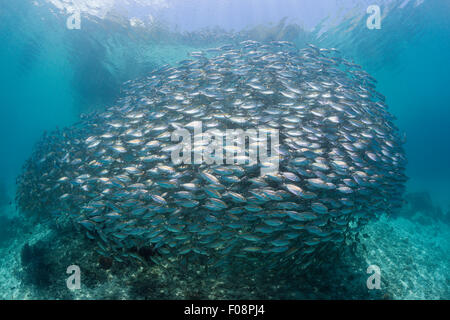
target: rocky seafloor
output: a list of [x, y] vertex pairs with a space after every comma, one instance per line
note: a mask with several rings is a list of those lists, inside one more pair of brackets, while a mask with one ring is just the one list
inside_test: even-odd
[[[88, 239], [80, 236], [69, 223], [49, 221], [37, 224], [19, 217], [9, 218], [0, 214], [0, 299], [450, 299], [450, 225], [446, 219], [448, 215], [438, 214], [421, 194], [415, 194], [409, 203], [400, 214], [394, 217], [382, 216], [365, 227], [358, 239], [343, 252], [330, 253], [329, 261], [303, 274], [256, 274], [252, 276], [242, 276], [240, 270], [229, 270], [225, 273], [217, 273], [206, 270], [200, 263], [188, 263], [182, 266], [174, 264], [157, 265], [153, 263], [142, 265], [134, 263], [119, 263], [99, 258]], [[81, 270], [81, 290], [68, 290], [66, 280], [69, 276], [66, 271], [69, 265], [78, 265]], [[368, 265], [377, 265], [381, 271], [381, 288], [369, 290], [366, 283], [368, 277], [367, 270]]]

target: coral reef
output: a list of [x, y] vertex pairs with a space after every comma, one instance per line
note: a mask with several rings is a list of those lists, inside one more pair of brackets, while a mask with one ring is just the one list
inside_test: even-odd
[[11, 200], [8, 195], [7, 192], [7, 190], [4, 184], [0, 182], [0, 207], [5, 205], [10, 204]]
[[429, 192], [425, 191], [415, 192], [406, 194], [404, 198], [405, 199], [403, 208], [399, 213], [400, 216], [411, 219], [421, 224], [426, 225], [430, 225], [438, 221], [446, 223], [450, 223], [450, 207], [446, 213], [440, 206], [433, 204], [432, 198]]
[[100, 257], [99, 258], [99, 263], [100, 267], [106, 270], [109, 270], [112, 266], [113, 260], [111, 258], [102, 256]]
[[9, 241], [15, 237], [16, 237], [18, 228], [17, 227], [18, 223], [18, 219], [16, 218], [10, 218], [7, 216], [0, 213], [0, 247], [6, 245]]
[[47, 287], [51, 285], [52, 281], [51, 275], [52, 271], [52, 266], [48, 258], [49, 250], [44, 242], [39, 242], [31, 246], [27, 243], [22, 247], [21, 254], [21, 260], [25, 273], [23, 278], [26, 283], [32, 284], [41, 287]]
[[[152, 247], [136, 248], [136, 253], [143, 258], [143, 263], [119, 262], [112, 259], [102, 258], [92, 249], [95, 245], [91, 239], [76, 236], [77, 232], [70, 222], [60, 221], [56, 224], [50, 222], [39, 224], [31, 230], [29, 221], [23, 220], [17, 221], [15, 227], [18, 231], [8, 246], [0, 247], [0, 299], [450, 299], [450, 268], [448, 261], [450, 246], [448, 239], [449, 225], [436, 220], [434, 224], [424, 225], [411, 218], [382, 216], [379, 221], [370, 222], [344, 251], [329, 251], [327, 260], [314, 266], [305, 273], [292, 273], [288, 271], [247, 276], [251, 271], [234, 268], [221, 273], [209, 269], [199, 260], [174, 259], [172, 263], [159, 265], [152, 262], [151, 257], [158, 254]], [[70, 291], [65, 284], [69, 275], [65, 272], [70, 265], [79, 265], [81, 272], [81, 290]], [[369, 290], [366, 285], [368, 276], [366, 268], [370, 265], [378, 265], [381, 270], [381, 290]]]

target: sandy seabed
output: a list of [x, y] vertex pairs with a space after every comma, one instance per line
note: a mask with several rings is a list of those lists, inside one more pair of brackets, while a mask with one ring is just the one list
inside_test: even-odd
[[[91, 250], [78, 250], [73, 248], [84, 247], [83, 238], [73, 233], [61, 238], [62, 231], [45, 224], [24, 227], [14, 238], [0, 241], [0, 299], [450, 299], [450, 228], [448, 224], [437, 222], [424, 225], [410, 219], [382, 217], [365, 227], [353, 249], [353, 254], [343, 258], [343, 262], [335, 267], [325, 266], [321, 269], [327, 276], [309, 274], [289, 279], [277, 279], [267, 275], [262, 279], [258, 276], [235, 280], [239, 273], [205, 275], [203, 267], [193, 264], [180, 269], [169, 266], [152, 265], [144, 267], [135, 264], [125, 267], [115, 263], [106, 270], [99, 265], [97, 255]], [[82, 271], [80, 290], [70, 291], [66, 285], [66, 267], [72, 264], [78, 264]], [[368, 290], [366, 283], [368, 277], [367, 268], [370, 264], [378, 266], [381, 272], [381, 290]], [[23, 249], [25, 245], [32, 247], [38, 245], [45, 249], [31, 252], [36, 255], [45, 252], [36, 265], [35, 257], [24, 262]], [[39, 274], [33, 268], [48, 270], [48, 274]]]

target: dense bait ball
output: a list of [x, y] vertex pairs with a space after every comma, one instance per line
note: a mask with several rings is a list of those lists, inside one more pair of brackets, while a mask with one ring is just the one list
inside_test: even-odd
[[[238, 261], [253, 261], [266, 266], [297, 265], [303, 269], [329, 248], [343, 246], [348, 235], [358, 231], [369, 219], [381, 212], [388, 212], [400, 206], [405, 180], [405, 160], [401, 138], [385, 105], [383, 96], [375, 91], [375, 80], [358, 66], [343, 59], [336, 49], [320, 49], [311, 45], [300, 50], [288, 42], [261, 43], [246, 41], [236, 45], [231, 45], [192, 54], [192, 59], [181, 61], [177, 67], [164, 66], [143, 79], [126, 82], [123, 97], [103, 112], [87, 115], [76, 126], [45, 136], [19, 177], [17, 199], [22, 211], [31, 214], [49, 214], [69, 216], [84, 234], [97, 243], [99, 255], [121, 261], [130, 259], [144, 260], [140, 252], [152, 252], [146, 255], [156, 262], [175, 260], [181, 257], [200, 256], [210, 266], [221, 266]], [[260, 159], [251, 163], [250, 146], [263, 144], [260, 136], [248, 138], [243, 145], [226, 145], [225, 140], [195, 143], [195, 124], [201, 122], [204, 131], [219, 133], [239, 129], [244, 131], [277, 132], [279, 139], [271, 138], [275, 148], [268, 152], [268, 160], [278, 159], [276, 171], [264, 172], [264, 167], [271, 166]], [[195, 163], [192, 159], [207, 152], [212, 145], [237, 156], [238, 163]], [[193, 147], [188, 153], [189, 141], [173, 141], [173, 132], [180, 130], [192, 134]], [[182, 145], [182, 156], [193, 161], [174, 163], [173, 154]]]

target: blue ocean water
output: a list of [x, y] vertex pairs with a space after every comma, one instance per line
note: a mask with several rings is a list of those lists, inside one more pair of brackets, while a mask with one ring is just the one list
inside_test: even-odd
[[[362, 1], [303, 0], [195, 1], [158, 0], [140, 1], [72, 1], [44, 0], [28, 1], [2, 0], [0, 10], [0, 147], [2, 154], [0, 161], [0, 215], [17, 216], [18, 212], [14, 209], [15, 181], [23, 165], [44, 133], [76, 123], [82, 114], [112, 105], [120, 94], [122, 82], [143, 76], [165, 64], [171, 64], [187, 58], [189, 52], [217, 46], [238, 40], [252, 39], [260, 41], [288, 40], [301, 47], [308, 43], [323, 47], [336, 47], [347, 58], [358, 64], [377, 80], [377, 90], [385, 96], [390, 112], [397, 118], [396, 123], [406, 137], [407, 173], [409, 178], [406, 196], [421, 209], [404, 215], [423, 214], [426, 218], [413, 220], [418, 224], [450, 223], [450, 93], [448, 86], [450, 79], [450, 2], [446, 0]], [[369, 29], [366, 24], [368, 5], [380, 5], [382, 16], [380, 29]], [[66, 24], [74, 6], [81, 12], [81, 29], [69, 30]], [[448, 235], [438, 239], [448, 248]]]

